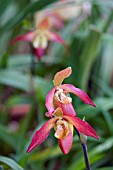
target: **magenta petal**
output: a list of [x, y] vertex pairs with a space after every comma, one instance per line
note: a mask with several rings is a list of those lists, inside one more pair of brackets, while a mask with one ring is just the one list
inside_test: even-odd
[[87, 122], [80, 119], [76, 117], [64, 116], [64, 118], [68, 120], [72, 125], [73, 123], [73, 127], [74, 125], [76, 129], [81, 133], [87, 136], [89, 136], [99, 139], [99, 138], [95, 131], [94, 130]]
[[63, 139], [59, 139], [58, 142], [59, 146], [61, 150], [64, 154], [68, 154], [68, 153], [72, 147], [73, 137], [71, 130], [70, 130], [69, 134]]
[[28, 32], [27, 34], [23, 35], [21, 35], [12, 40], [10, 44], [13, 44], [19, 41], [26, 41], [31, 42], [34, 37], [34, 32]]
[[61, 85], [61, 88], [65, 90], [66, 94], [68, 92], [70, 92], [78, 96], [83, 102], [92, 106], [97, 107], [95, 105], [89, 97], [86, 92], [85, 92], [81, 89], [77, 88], [74, 86], [70, 84], [63, 84], [65, 85]]
[[49, 34], [49, 38], [52, 42], [53, 41], [60, 43], [64, 45], [65, 43], [65, 42], [61, 37], [60, 35], [54, 32], [49, 32], [48, 36]]
[[51, 130], [55, 125], [55, 121], [56, 123], [57, 118], [52, 118], [46, 122], [40, 129], [36, 131], [28, 148], [26, 152], [28, 153], [32, 151], [33, 149], [39, 145], [49, 136]]
[[61, 103], [60, 101], [56, 100], [55, 99], [55, 103], [56, 107], [60, 107], [62, 109], [63, 113], [63, 115], [72, 116], [76, 116], [76, 113], [72, 104], [73, 103]]
[[53, 111], [54, 113], [55, 108], [54, 110], [54, 106], [53, 102], [55, 90], [57, 88], [53, 88], [47, 95], [46, 97], [46, 101], [45, 104], [48, 111], [48, 113], [50, 116], [51, 118]]
[[65, 42], [61, 37], [60, 35], [55, 32], [46, 31], [46, 36], [47, 34], [48, 39], [54, 42], [57, 42], [63, 45], [65, 45], [63, 46], [69, 50], [69, 48], [67, 44]]
[[62, 29], [64, 25], [62, 20], [60, 19], [61, 18], [56, 15], [52, 14], [50, 15], [51, 21], [53, 26], [55, 26], [55, 28]]
[[34, 53], [38, 59], [40, 61], [44, 55], [45, 53], [45, 48], [34, 48]]

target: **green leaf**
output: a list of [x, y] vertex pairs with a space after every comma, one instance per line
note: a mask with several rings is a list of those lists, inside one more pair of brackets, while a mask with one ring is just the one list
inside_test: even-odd
[[[16, 13], [15, 16], [10, 19], [7, 23], [0, 28], [0, 34], [1, 34], [6, 31], [7, 31], [16, 25], [20, 22], [29, 14], [33, 14], [33, 13], [42, 9], [52, 3], [53, 3], [53, 0], [47, 0], [45, 1], [39, 0], [35, 2], [33, 2], [31, 3], [26, 6], [24, 6], [22, 10], [18, 12], [17, 11], [17, 15]], [[55, 3], [57, 0], [54, 0]]]
[[112, 117], [108, 111], [104, 111], [102, 112], [105, 119], [108, 127], [111, 134], [112, 136], [113, 134], [113, 122]]
[[0, 156], [0, 162], [2, 162], [6, 164], [14, 170], [25, 170], [13, 160], [10, 158], [4, 156]]
[[3, 69], [5, 70], [0, 70], [0, 84], [8, 85], [19, 89], [22, 90], [27, 91], [25, 92], [30, 92], [34, 89], [31, 88], [34, 88], [37, 92], [41, 93], [42, 97], [45, 97], [47, 93], [50, 89], [51, 87], [52, 89], [52, 83], [51, 83], [40, 77], [36, 76], [31, 78], [31, 75], [29, 74], [25, 74], [19, 71], [7, 69]]
[[96, 104], [96, 108], [94, 108], [90, 106], [86, 105], [82, 105], [77, 108], [77, 113], [79, 113], [79, 114], [87, 116], [87, 118], [98, 116], [96, 115], [100, 113], [100, 111], [107, 111], [113, 108], [113, 98], [112, 97], [106, 98], [108, 97], [100, 97], [102, 98], [99, 97], [95, 99], [94, 102]]
[[10, 131], [9, 130], [9, 129], [4, 126], [5, 125], [0, 124], [0, 138], [3, 142], [8, 144], [8, 145], [14, 149], [18, 148], [17, 147], [18, 136], [14, 134]]
[[42, 151], [39, 151], [38, 154], [36, 153], [29, 155], [28, 160], [31, 164], [32, 163], [36, 161], [42, 161], [48, 159], [55, 158], [57, 156], [62, 155], [62, 153], [58, 146], [54, 147], [48, 148]]
[[[76, 159], [76, 162], [72, 164], [69, 168], [66, 169], [68, 170], [73, 170], [77, 169], [81, 170], [85, 169], [85, 164], [83, 154], [79, 160], [78, 158], [78, 162]], [[98, 161], [103, 158], [104, 154], [99, 154], [95, 156], [90, 159], [90, 164], [92, 164], [96, 162], [97, 161]]]
[[[102, 79], [95, 76], [92, 76], [92, 79], [93, 81], [97, 86], [98, 87], [104, 92], [104, 94], [108, 95], [109, 97], [113, 97], [113, 89], [109, 86], [105, 80], [103, 81]], [[103, 74], [104, 74], [104, 73], [103, 72]], [[106, 77], [106, 76], [105, 75], [105, 77]]]
[[8, 1], [10, 0], [7, 0], [3, 1], [5, 0], [0, 0], [0, 16], [4, 11], [5, 9], [6, 11], [6, 7], [7, 8], [9, 4], [11, 4], [13, 0]]
[[21, 94], [17, 95], [13, 95], [8, 98], [6, 102], [6, 105], [9, 107], [11, 107], [17, 104], [32, 104], [32, 98], [28, 96], [20, 95]]
[[1, 164], [0, 166], [0, 170], [4, 170], [3, 166]]
[[0, 66], [1, 68], [5, 68], [7, 64], [8, 54], [6, 52], [5, 55], [4, 53], [0, 59]]
[[109, 7], [113, 7], [113, 1], [111, 0], [105, 1], [107, 0], [102, 1], [104, 0], [98, 0], [100, 1], [96, 0], [92, 0], [92, 3], [96, 5]]
[[[106, 140], [105, 141], [105, 142], [95, 147], [88, 152], [90, 163], [92, 164], [100, 160], [105, 157], [106, 159], [106, 155], [105, 151], [107, 151], [113, 147], [113, 137], [110, 138]], [[68, 168], [66, 169], [69, 170], [73, 170], [77, 169], [81, 170], [85, 169], [85, 165], [83, 155], [82, 157], [78, 159], [78, 162], [77, 160]]]
[[18, 89], [24, 90], [28, 92], [31, 90], [30, 83], [30, 79], [29, 77], [22, 74], [21, 72], [13, 70], [9, 70], [5, 69], [7, 70], [0, 70], [0, 83], [6, 85], [12, 86], [16, 88], [20, 88]]
[[[12, 55], [9, 57], [7, 63], [8, 61], [7, 66], [9, 68], [19, 68], [23, 67], [24, 69], [26, 68], [30, 68], [31, 66], [31, 55], [29, 54], [25, 55], [27, 54], [19, 55], [21, 54], [15, 54], [17, 55]], [[56, 58], [52, 56], [44, 56], [41, 61], [41, 62], [38, 61], [34, 55], [34, 57], [35, 65], [37, 66], [38, 64], [38, 68], [42, 63], [54, 64], [58, 64], [60, 62], [60, 58], [57, 58], [56, 56]]]
[[101, 35], [100, 37], [101, 34], [99, 30], [93, 26], [92, 25], [91, 30], [89, 36], [87, 37], [87, 41], [85, 41], [85, 42], [81, 56], [80, 55], [81, 61], [80, 65], [82, 70], [82, 72], [80, 69], [81, 73], [81, 85], [82, 89], [87, 90], [87, 84], [88, 86], [89, 77], [91, 72], [92, 64], [93, 66], [95, 59], [96, 61], [97, 54], [98, 48], [99, 50], [100, 39]]
[[112, 34], [108, 33], [104, 33], [101, 38], [105, 43], [107, 42], [113, 44], [113, 39]]
[[111, 167], [107, 167], [95, 169], [96, 170], [113, 170], [113, 166]]

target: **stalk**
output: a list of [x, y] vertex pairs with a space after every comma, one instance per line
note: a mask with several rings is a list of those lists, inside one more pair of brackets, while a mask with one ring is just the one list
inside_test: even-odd
[[84, 155], [84, 157], [86, 168], [87, 170], [91, 170], [90, 165], [89, 159], [88, 156], [87, 147], [86, 140], [82, 141], [84, 140], [81, 140], [81, 137], [79, 131], [76, 129], [75, 129], [78, 136], [80, 140], [82, 147]]
[[29, 43], [31, 51], [31, 75], [34, 75], [35, 73], [35, 67], [34, 54], [34, 50], [31, 43]]

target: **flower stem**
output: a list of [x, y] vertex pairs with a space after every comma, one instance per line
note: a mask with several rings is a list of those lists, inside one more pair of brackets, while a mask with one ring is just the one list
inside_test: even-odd
[[[34, 58], [35, 60], [34, 55], [34, 51], [33, 47], [31, 43], [29, 43], [31, 51], [31, 63], [30, 76], [30, 81], [31, 91], [31, 95], [35, 97], [35, 88], [35, 84], [33, 76], [35, 75], [35, 68], [36, 64], [35, 66], [35, 62]], [[36, 98], [35, 98], [34, 109], [36, 105], [37, 109], [37, 122], [39, 122], [40, 118], [41, 113], [40, 115], [39, 112], [40, 114], [38, 103]]]
[[31, 75], [34, 75], [35, 73], [35, 67], [34, 54], [34, 50], [31, 43], [28, 44], [30, 44], [31, 54]]
[[34, 54], [34, 50], [31, 43], [29, 43], [31, 51], [31, 63], [30, 76], [30, 82], [31, 90], [31, 94], [34, 95], [35, 94], [34, 83], [33, 76], [35, 73], [35, 67]]
[[86, 144], [82, 144], [83, 151], [84, 153], [84, 157], [87, 170], [90, 170], [90, 165], [88, 157], [87, 149], [87, 145]]
[[[87, 147], [86, 143], [82, 143], [81, 140], [80, 141], [82, 146], [84, 155], [84, 158], [87, 170], [91, 170], [89, 161], [88, 156]], [[75, 129], [77, 134], [79, 138], [80, 139], [80, 134], [78, 130], [76, 129]]]

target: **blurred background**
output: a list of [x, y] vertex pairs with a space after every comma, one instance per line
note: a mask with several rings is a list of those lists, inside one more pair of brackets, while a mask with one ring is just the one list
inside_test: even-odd
[[[33, 133], [47, 120], [45, 116], [46, 109], [45, 106], [45, 98], [50, 89], [53, 87], [53, 77], [55, 73], [69, 66], [72, 66], [72, 74], [69, 78], [65, 79], [64, 83], [73, 84], [87, 92], [96, 105], [96, 109], [81, 102], [76, 96], [71, 95], [73, 99], [73, 104], [77, 113], [77, 116], [83, 119], [84, 115], [86, 121], [90, 123], [100, 137], [100, 142], [89, 137], [87, 142], [89, 158], [92, 170], [113, 170], [113, 1], [111, 0], [61, 0], [60, 1], [54, 0], [18, 0], [20, 1], [12, 0], [0, 0], [0, 156], [0, 166], [1, 170], [36, 170], [38, 167], [41, 170], [85, 170], [85, 166], [82, 148], [75, 132], [74, 137], [73, 146], [68, 155], [63, 155], [58, 146], [57, 141], [54, 137], [54, 129], [46, 141], [29, 154], [26, 154], [26, 150], [30, 142]], [[31, 52], [29, 43], [25, 42], [18, 42], [13, 45], [10, 45], [10, 41], [19, 35], [23, 35], [30, 31], [35, 29], [44, 17], [49, 17], [51, 24], [51, 30], [60, 34], [61, 36], [69, 46], [70, 50], [69, 54], [61, 44], [49, 42], [46, 53], [40, 62], [36, 58]], [[31, 76], [31, 65], [32, 57], [34, 57], [34, 74]]]

